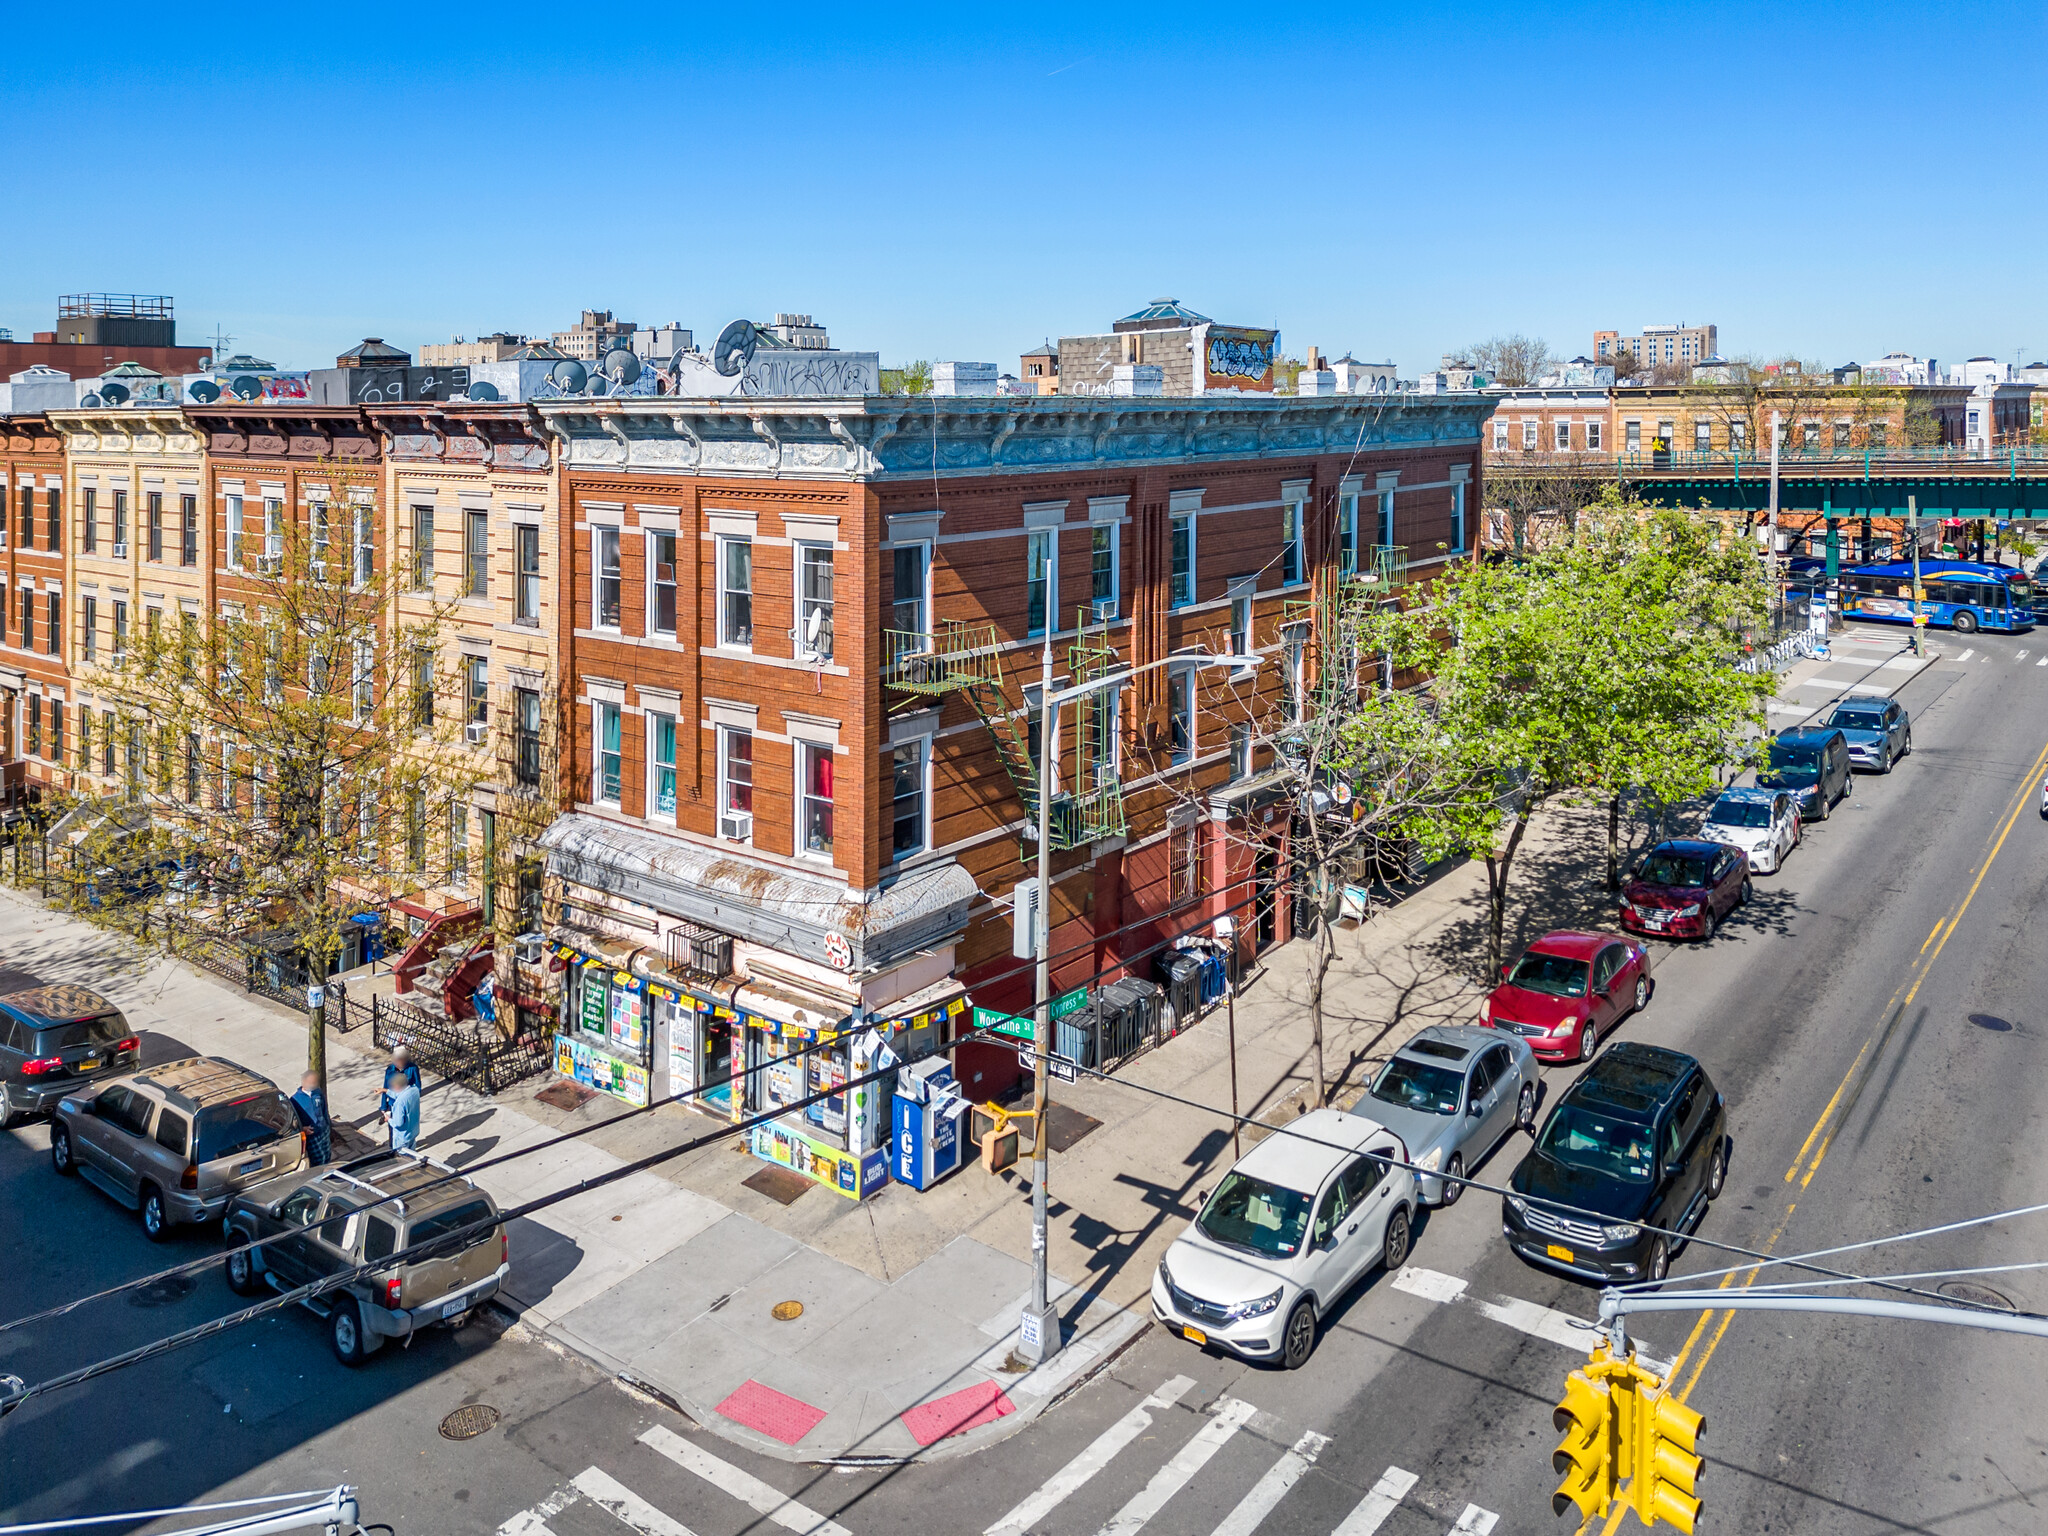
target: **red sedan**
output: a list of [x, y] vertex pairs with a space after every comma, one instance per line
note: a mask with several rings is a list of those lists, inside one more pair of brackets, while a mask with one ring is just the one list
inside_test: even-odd
[[1648, 956], [1644, 947], [1608, 933], [1559, 930], [1533, 943], [1518, 962], [1503, 966], [1503, 981], [1480, 1006], [1479, 1024], [1526, 1037], [1535, 1056], [1546, 1061], [1590, 1060], [1601, 1036], [1646, 1004], [1649, 995]]

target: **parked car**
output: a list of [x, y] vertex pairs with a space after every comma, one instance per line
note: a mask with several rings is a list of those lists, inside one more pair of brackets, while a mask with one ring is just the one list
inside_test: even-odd
[[1749, 901], [1752, 891], [1747, 855], [1740, 849], [1723, 843], [1679, 838], [1659, 843], [1641, 857], [1621, 894], [1620, 922], [1626, 931], [1668, 937], [1713, 938], [1725, 916]]
[[1851, 759], [1847, 741], [1840, 730], [1822, 727], [1806, 727], [1780, 732], [1768, 746], [1768, 765], [1757, 775], [1758, 786], [1793, 791], [1803, 818], [1825, 820], [1831, 813], [1831, 807], [1849, 791]]
[[271, 1081], [222, 1057], [192, 1057], [148, 1069], [59, 1099], [53, 1115], [50, 1146], [53, 1166], [60, 1175], [78, 1174], [139, 1214], [147, 1236], [161, 1242], [174, 1224], [205, 1222], [221, 1215], [231, 1197], [243, 1188], [305, 1165], [304, 1135], [291, 1104]]
[[1747, 856], [1752, 873], [1776, 873], [1781, 867], [1784, 859], [1803, 837], [1803, 821], [1791, 791], [1760, 788], [1732, 788], [1725, 790], [1710, 809], [1701, 830], [1702, 838], [1741, 848]]
[[304, 1305], [328, 1321], [332, 1349], [344, 1365], [357, 1366], [390, 1338], [408, 1339], [430, 1325], [458, 1326], [500, 1290], [509, 1271], [509, 1241], [492, 1197], [445, 1165], [412, 1151], [386, 1152], [268, 1180], [234, 1195], [223, 1219], [225, 1280], [237, 1294], [250, 1295], [268, 1285], [283, 1292], [427, 1244], [400, 1262], [306, 1299]]
[[1533, 942], [1518, 961], [1503, 965], [1503, 981], [1480, 1006], [1480, 1024], [1524, 1038], [1537, 1058], [1551, 1061], [1590, 1060], [1601, 1037], [1646, 1004], [1650, 993], [1648, 952], [1639, 944], [1601, 932], [1557, 931]]
[[1468, 1166], [1477, 1166], [1513, 1129], [1534, 1127], [1541, 1074], [1529, 1044], [1518, 1037], [1503, 1041], [1497, 1032], [1472, 1026], [1432, 1026], [1419, 1031], [1388, 1060], [1350, 1113], [1374, 1120], [1400, 1138], [1417, 1170], [1420, 1199], [1427, 1204], [1448, 1206], [1456, 1202], [1464, 1187], [1439, 1175], [1463, 1176]]
[[1869, 767], [1880, 773], [1889, 773], [1895, 761], [1912, 752], [1910, 717], [1906, 709], [1894, 699], [1879, 696], [1852, 696], [1841, 701], [1823, 724], [1842, 733], [1854, 766]]
[[1602, 1282], [1661, 1281], [1684, 1240], [1666, 1234], [1692, 1234], [1725, 1184], [1728, 1154], [1727, 1112], [1722, 1098], [1697, 1060], [1677, 1051], [1626, 1040], [1613, 1046], [1558, 1100], [1531, 1149], [1511, 1176], [1502, 1209], [1504, 1235], [1517, 1254], [1534, 1264]]
[[26, 1117], [41, 1113], [87, 1079], [115, 1073], [137, 1064], [141, 1044], [116, 1006], [89, 988], [71, 984], [56, 984], [0, 995], [0, 1130]]
[[1374, 1265], [1397, 1269], [1406, 1259], [1418, 1193], [1414, 1175], [1386, 1158], [1409, 1161], [1400, 1139], [1376, 1121], [1329, 1108], [1304, 1114], [1248, 1151], [1224, 1176], [1185, 1232], [1170, 1246], [1152, 1281], [1154, 1317], [1192, 1342], [1295, 1369], [1310, 1358], [1319, 1322]]

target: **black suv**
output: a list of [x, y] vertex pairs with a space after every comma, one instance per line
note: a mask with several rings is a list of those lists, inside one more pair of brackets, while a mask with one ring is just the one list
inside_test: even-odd
[[1781, 732], [1768, 743], [1768, 765], [1757, 773], [1758, 786], [1793, 791], [1803, 818], [1810, 820], [1827, 820], [1835, 803], [1850, 791], [1851, 752], [1842, 730], [1825, 727], [1804, 727]]
[[1694, 1231], [1726, 1180], [1728, 1149], [1726, 1104], [1697, 1060], [1683, 1053], [1634, 1041], [1611, 1046], [1553, 1107], [1532, 1149], [1515, 1169], [1503, 1202], [1503, 1233], [1518, 1255], [1535, 1264], [1603, 1282], [1661, 1281], [1682, 1242], [1662, 1233]]

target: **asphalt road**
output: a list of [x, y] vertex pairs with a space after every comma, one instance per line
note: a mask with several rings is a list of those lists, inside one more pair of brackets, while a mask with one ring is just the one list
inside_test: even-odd
[[[1009, 1441], [970, 1458], [897, 1468], [806, 1468], [751, 1456], [529, 1340], [477, 1324], [343, 1373], [311, 1316], [291, 1312], [23, 1410], [0, 1425], [0, 1521], [342, 1481], [364, 1485], [367, 1516], [403, 1531], [726, 1536], [785, 1529], [928, 1535], [991, 1530], [1016, 1512], [1014, 1531], [1365, 1536], [1572, 1530], [1550, 1514], [1551, 1406], [1584, 1350], [1568, 1319], [1594, 1315], [1590, 1288], [1525, 1266], [1499, 1240], [1497, 1203], [1476, 1193], [1420, 1225], [1406, 1281], [1376, 1275], [1335, 1314], [1307, 1368], [1288, 1374], [1203, 1353], [1155, 1328], [1073, 1398]], [[1699, 1055], [1729, 1100], [1736, 1148], [1731, 1174], [1701, 1236], [1788, 1255], [2041, 1200], [2040, 1089], [2048, 1046], [2048, 960], [2026, 939], [2048, 878], [2037, 792], [2048, 761], [2048, 639], [1977, 637], [1906, 689], [1917, 750], [1887, 778], [1859, 776], [1851, 795], [1711, 945], [1661, 948], [1652, 1004], [1619, 1033]], [[1706, 1532], [2036, 1531], [2048, 1527], [2048, 1394], [2035, 1342], [1959, 1328], [1727, 1311], [1645, 1318], [1633, 1333], [1707, 1419]], [[159, 1263], [131, 1217], [91, 1190], [49, 1175], [40, 1126], [0, 1136], [0, 1252], [7, 1253], [9, 1315]], [[0, 1335], [0, 1368], [30, 1377], [224, 1310], [226, 1288], [209, 1275], [190, 1293], [95, 1309], [88, 1321]], [[2042, 1217], [1832, 1260], [1863, 1272], [1947, 1269], [2048, 1258]], [[499, 1427], [460, 1444], [434, 1433], [443, 1415], [470, 1401], [500, 1409]], [[2048, 1279], [2025, 1272], [1975, 1277], [2025, 1309], [2048, 1308]], [[1674, 1264], [1674, 1282], [1725, 1263], [1697, 1243]], [[1523, 1144], [1513, 1140], [1474, 1174], [1504, 1180]]]

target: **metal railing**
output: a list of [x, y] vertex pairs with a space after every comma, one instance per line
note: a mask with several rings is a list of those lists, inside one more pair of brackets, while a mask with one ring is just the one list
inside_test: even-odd
[[1001, 686], [996, 627], [992, 624], [971, 624], [957, 620], [938, 620], [929, 632], [890, 630], [883, 631], [883, 681], [907, 692], [935, 695], [978, 685]]

